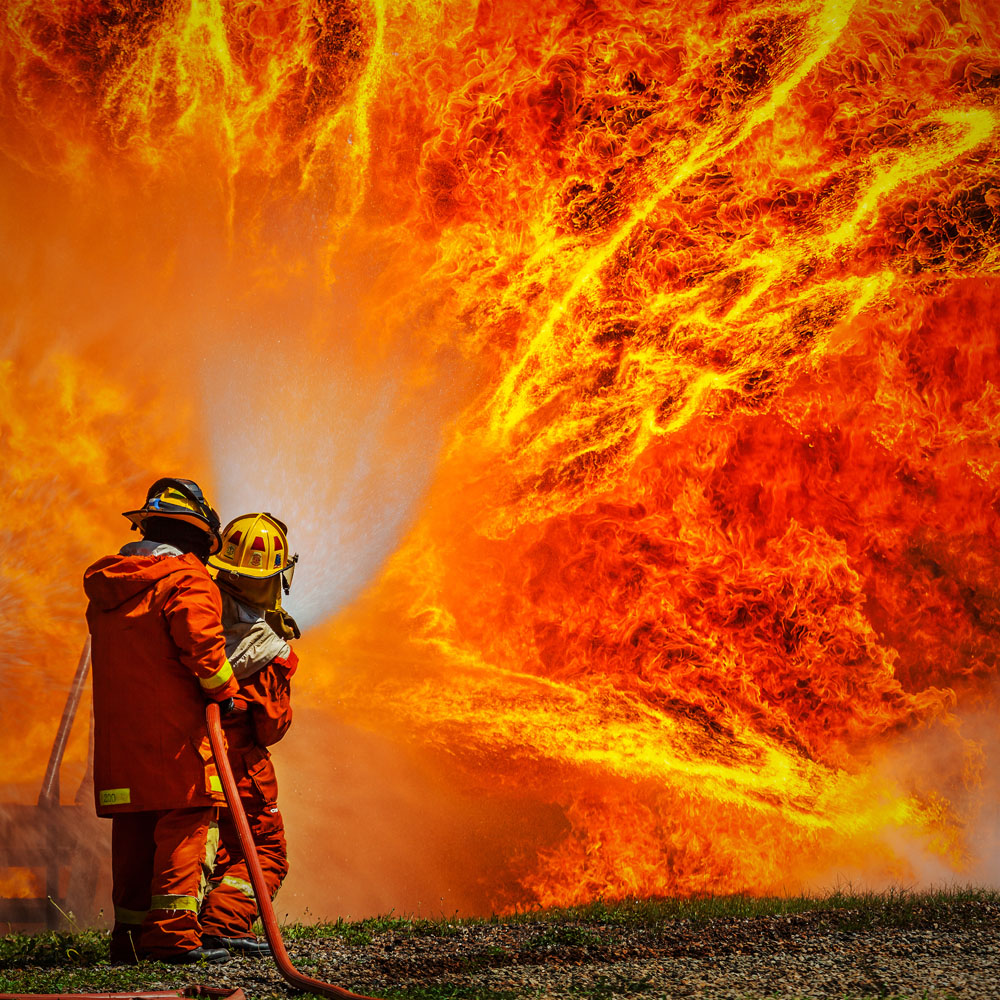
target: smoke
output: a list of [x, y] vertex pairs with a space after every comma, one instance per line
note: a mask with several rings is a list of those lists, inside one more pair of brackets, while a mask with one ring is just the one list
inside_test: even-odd
[[538, 840], [553, 840], [566, 826], [558, 807], [540, 802], [530, 791], [504, 790], [473, 781], [445, 755], [434, 755], [415, 745], [338, 722], [335, 706], [304, 681], [297, 686], [295, 722], [282, 743], [272, 749], [280, 787], [279, 803], [289, 832], [290, 872], [275, 904], [277, 913], [290, 919], [358, 918], [387, 913], [437, 916], [455, 913], [490, 915], [500, 899], [520, 894], [512, 868], [535, 851]]
[[997, 732], [995, 711], [984, 703], [958, 710], [947, 718], [900, 735], [878, 753], [876, 770], [887, 786], [895, 786], [923, 803], [925, 820], [919, 829], [884, 829], [882, 838], [897, 860], [889, 866], [838, 864], [810, 886], [821, 892], [841, 884], [883, 889], [901, 885], [922, 888], [960, 884], [1000, 887], [1000, 736]]

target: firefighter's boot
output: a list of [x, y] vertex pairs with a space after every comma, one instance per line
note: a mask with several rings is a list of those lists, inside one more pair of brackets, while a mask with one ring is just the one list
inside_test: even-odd
[[232, 938], [210, 935], [205, 935], [202, 942], [204, 947], [219, 948], [226, 949], [230, 952], [235, 952], [251, 957], [270, 957], [272, 953], [269, 944], [250, 937]]

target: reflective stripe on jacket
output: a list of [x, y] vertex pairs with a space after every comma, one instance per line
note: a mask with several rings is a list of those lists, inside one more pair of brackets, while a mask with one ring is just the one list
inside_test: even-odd
[[91, 634], [95, 728], [95, 797], [98, 816], [130, 811], [163, 810], [223, 803], [223, 795], [206, 733], [205, 700], [221, 701], [236, 694], [239, 687], [225, 653], [219, 594], [204, 565], [192, 554], [155, 556], [131, 552], [101, 558], [84, 573], [84, 589], [89, 599], [87, 618]]

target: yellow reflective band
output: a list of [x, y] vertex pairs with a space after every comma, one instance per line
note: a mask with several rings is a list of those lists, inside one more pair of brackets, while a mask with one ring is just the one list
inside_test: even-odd
[[[194, 503], [175, 488], [168, 487], [153, 500], [165, 501], [171, 506], [184, 508], [198, 514], [202, 513]], [[151, 503], [151, 508], [154, 514], [159, 508], [158, 504], [154, 507]]]
[[110, 789], [100, 790], [98, 798], [101, 805], [130, 804], [130, 788], [118, 788], [116, 789]]
[[255, 900], [255, 895], [252, 885], [248, 882], [233, 876], [226, 876], [222, 877], [221, 884], [228, 885], [238, 890], [250, 898]]
[[114, 905], [114, 913], [116, 922], [122, 924], [141, 925], [144, 921], [148, 911], [137, 911]]
[[219, 846], [219, 828], [217, 820], [211, 820], [207, 831], [205, 856], [202, 862], [198, 893], [199, 906], [204, 900], [209, 884], [209, 880], [212, 873]]
[[203, 689], [208, 690], [213, 690], [227, 683], [233, 676], [233, 669], [227, 657], [216, 673], [207, 678], [198, 678]]
[[171, 910], [175, 911], [182, 910], [197, 912], [199, 907], [198, 901], [196, 897], [184, 895], [153, 895], [151, 902], [151, 910]]
[[209, 786], [212, 791], [222, 792], [223, 790], [221, 780], [217, 775], [209, 775]]

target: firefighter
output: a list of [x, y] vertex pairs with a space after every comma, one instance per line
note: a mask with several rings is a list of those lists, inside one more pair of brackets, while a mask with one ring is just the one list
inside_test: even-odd
[[[299, 660], [287, 641], [300, 635], [294, 621], [281, 606], [282, 591], [287, 595], [298, 556], [289, 554], [286, 525], [269, 513], [250, 513], [234, 519], [224, 529], [221, 552], [208, 560], [221, 592], [227, 653], [239, 682], [234, 711], [223, 719], [230, 762], [270, 896], [275, 896], [288, 870], [286, 844], [282, 817], [277, 805], [277, 781], [268, 748], [283, 737], [291, 724], [290, 681]], [[253, 956], [269, 956], [270, 948], [254, 937], [251, 928], [258, 912], [250, 877], [232, 816], [224, 813], [220, 821], [220, 848], [201, 916], [204, 943]]]
[[126, 544], [118, 554], [102, 557], [85, 571], [84, 588], [89, 600], [87, 619], [92, 641], [95, 803], [98, 816], [112, 818], [112, 891], [115, 919], [111, 940], [111, 961], [134, 962], [146, 957], [173, 963], [228, 961], [227, 950], [202, 946], [199, 909], [218, 843], [218, 817], [224, 798], [209, 743], [205, 714], [206, 699], [225, 703], [239, 688], [226, 654], [219, 593], [204, 563], [220, 547], [219, 519], [195, 482], [165, 477], [152, 484], [142, 508], [124, 513], [143, 538]]

